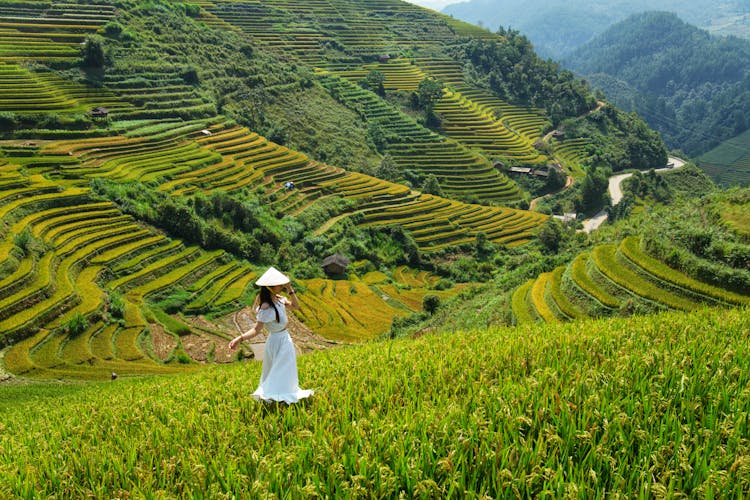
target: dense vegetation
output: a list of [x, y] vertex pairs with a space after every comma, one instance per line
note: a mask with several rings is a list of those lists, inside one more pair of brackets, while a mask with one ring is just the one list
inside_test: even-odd
[[690, 154], [700, 154], [712, 148], [722, 141], [737, 135], [750, 127], [747, 117], [750, 112], [750, 72], [750, 41], [733, 37], [719, 38], [686, 23], [673, 14], [652, 12], [633, 16], [613, 26], [604, 33], [566, 57], [565, 64], [588, 78], [596, 86], [604, 90], [608, 98], [625, 109], [636, 111], [644, 117], [652, 128], [660, 132], [669, 147], [683, 150]]
[[604, 1], [574, 0], [552, 4], [543, 0], [470, 0], [447, 6], [442, 11], [464, 21], [482, 25], [492, 30], [502, 26], [511, 26], [529, 37], [538, 53], [545, 57], [560, 59], [606, 30], [610, 26], [633, 14], [650, 10], [672, 11], [689, 22], [718, 35], [734, 35], [750, 39], [750, 27], [747, 22], [748, 7], [741, 2], [726, 0], [719, 1], [703, 0], [680, 1], [676, 0], [608, 0]]
[[[0, 497], [412, 497], [597, 496], [744, 496], [748, 494], [746, 307], [750, 300], [748, 194], [741, 190], [690, 197], [713, 188], [695, 167], [633, 175], [622, 203], [610, 211], [614, 226], [589, 235], [546, 215], [554, 210], [592, 212], [609, 205], [606, 177], [614, 171], [663, 167], [665, 147], [642, 120], [594, 97], [584, 82], [535, 56], [527, 39], [511, 29], [496, 35], [396, 0], [201, 2], [114, 0], [110, 2], [3, 2], [0, 7], [0, 121], [0, 411]], [[253, 281], [269, 263], [291, 272], [301, 305], [288, 326], [300, 351], [325, 350], [299, 358], [301, 385], [317, 390], [311, 401], [291, 407], [260, 406], [248, 396], [261, 366], [236, 362], [259, 355], [257, 343], [230, 352], [226, 340], [253, 324]], [[320, 260], [330, 255], [350, 262], [343, 275], [326, 276]], [[593, 321], [584, 317], [654, 312], [660, 315]], [[526, 210], [532, 196], [551, 192], [535, 212]], [[99, 380], [89, 385], [24, 379]]]
[[261, 369], [258, 363], [208, 368], [196, 374], [79, 385], [0, 386], [0, 411], [3, 417], [0, 439], [0, 495], [7, 497], [55, 496], [72, 497], [112, 497], [128, 493], [146, 497], [236, 496], [365, 497], [595, 496], [605, 494], [633, 496], [742, 497], [750, 494], [747, 409], [750, 362], [746, 347], [750, 316], [746, 309], [661, 314], [650, 317], [579, 322], [546, 327], [494, 328], [454, 332], [317, 353], [299, 359], [301, 384], [317, 391], [310, 404], [276, 409], [257, 404], [248, 394]]
[[478, 82], [487, 85], [499, 98], [511, 101], [548, 109], [553, 123], [557, 124], [564, 119], [582, 115], [596, 107], [596, 100], [584, 83], [578, 80], [568, 71], [561, 70], [558, 65], [550, 61], [542, 61], [534, 51], [529, 39], [515, 30], [500, 28], [497, 32], [502, 41], [472, 40], [460, 49], [470, 64], [469, 72]]
[[692, 310], [707, 304], [723, 306], [750, 303], [750, 276], [747, 271], [750, 254], [746, 233], [743, 229], [746, 217], [738, 216], [747, 205], [748, 190], [719, 191], [694, 164], [670, 172], [635, 174], [624, 182], [624, 198], [610, 212], [611, 223], [588, 236], [552, 219], [537, 229], [537, 241], [523, 252], [511, 248], [496, 263], [498, 267], [492, 281], [474, 293], [462, 295], [430, 317], [418, 316], [399, 320], [393, 335], [405, 335], [411, 332], [432, 329], [480, 328], [501, 322], [512, 323], [569, 321], [588, 316], [625, 315], [654, 312], [668, 308]]

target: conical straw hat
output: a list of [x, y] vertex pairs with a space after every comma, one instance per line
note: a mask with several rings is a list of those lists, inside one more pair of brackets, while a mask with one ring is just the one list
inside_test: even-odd
[[269, 286], [284, 285], [290, 282], [290, 279], [285, 275], [272, 266], [255, 282], [256, 285], [261, 286]]

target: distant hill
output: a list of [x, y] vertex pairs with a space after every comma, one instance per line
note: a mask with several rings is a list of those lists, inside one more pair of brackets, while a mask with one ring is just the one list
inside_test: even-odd
[[447, 6], [442, 12], [462, 20], [481, 25], [493, 31], [502, 26], [519, 30], [530, 38], [539, 54], [547, 57], [560, 58], [604, 31], [611, 25], [633, 14], [649, 10], [663, 10], [677, 13], [682, 18], [713, 33], [723, 35], [735, 35], [750, 38], [750, 5], [736, 0], [692, 0], [684, 2], [673, 0], [634, 0], [630, 1], [616, 0], [595, 1], [591, 0], [572, 0], [565, 2], [551, 2], [544, 0], [471, 0]]
[[634, 15], [615, 25], [565, 58], [564, 64], [586, 77], [593, 85], [602, 89], [612, 101], [627, 109], [637, 111], [662, 135], [669, 147], [681, 149], [690, 154], [700, 154], [749, 128], [748, 116], [750, 107], [750, 42], [736, 37], [716, 37], [680, 20], [676, 15], [662, 12], [651, 12]]

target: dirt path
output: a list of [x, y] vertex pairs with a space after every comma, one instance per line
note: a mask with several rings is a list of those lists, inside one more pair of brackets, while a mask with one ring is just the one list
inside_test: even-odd
[[538, 202], [547, 197], [550, 197], [554, 195], [558, 194], [568, 188], [573, 184], [574, 180], [573, 176], [567, 176], [565, 185], [557, 191], [541, 196], [534, 199], [530, 202], [529, 209], [531, 211], [535, 210], [535, 208]]
[[[573, 176], [568, 176], [565, 185], [558, 191], [541, 196], [534, 199], [530, 202], [529, 210], [532, 211], [535, 209], [537, 203], [543, 198], [557, 194], [563, 191], [568, 188], [573, 184], [574, 180]], [[542, 142], [548, 143], [553, 134], [558, 130], [554, 129], [549, 132], [542, 137]], [[597, 101], [597, 107], [587, 113], [587, 115], [599, 110], [603, 108], [607, 103], [603, 101]]]

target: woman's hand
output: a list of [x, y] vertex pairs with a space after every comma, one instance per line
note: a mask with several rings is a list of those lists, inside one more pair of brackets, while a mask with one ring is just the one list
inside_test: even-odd
[[228, 346], [230, 350], [234, 351], [243, 339], [243, 335], [239, 336], [234, 338], [230, 341]]
[[297, 299], [295, 291], [292, 286], [291, 282], [285, 285], [285, 290], [287, 294], [291, 300], [286, 300], [286, 305], [292, 310], [299, 308], [299, 303]]

